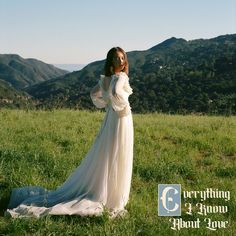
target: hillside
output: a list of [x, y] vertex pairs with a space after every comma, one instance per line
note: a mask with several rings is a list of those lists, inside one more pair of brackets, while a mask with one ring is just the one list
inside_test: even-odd
[[0, 54], [0, 78], [5, 81], [9, 83], [17, 89], [21, 89], [28, 86], [41, 82], [49, 80], [53, 78], [65, 75], [67, 71], [59, 69], [54, 66], [35, 59], [25, 59], [15, 54]]
[[12, 85], [5, 81], [0, 79], [0, 107], [17, 108], [26, 108], [33, 107], [33, 102], [30, 96], [26, 93], [25, 92], [16, 90]]
[[[175, 113], [183, 113], [196, 112], [222, 114], [232, 114], [236, 113], [236, 34], [232, 35], [225, 35], [210, 39], [200, 39], [187, 41], [183, 39], [178, 39], [173, 37], [147, 50], [141, 51], [133, 51], [128, 53], [130, 68], [130, 83], [135, 93], [129, 98], [134, 112], [148, 112], [157, 111]], [[27, 92], [36, 98], [39, 99], [42, 107], [60, 107], [93, 108], [89, 95], [90, 88], [95, 85], [99, 77], [103, 72], [104, 60], [91, 63], [79, 71], [67, 74], [64, 76], [36, 85], [26, 88]]]

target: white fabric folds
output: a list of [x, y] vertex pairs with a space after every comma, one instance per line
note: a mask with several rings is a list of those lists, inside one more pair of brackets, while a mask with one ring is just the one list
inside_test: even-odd
[[13, 189], [9, 205], [5, 214], [14, 217], [41, 217], [47, 215], [66, 215], [97, 216], [102, 215], [106, 208], [112, 217], [126, 213], [125, 207], [128, 201], [129, 197], [131, 183], [133, 159], [133, 121], [130, 107], [128, 99], [129, 95], [132, 94], [132, 89], [129, 84], [129, 77], [123, 72], [110, 77], [109, 89], [105, 90], [104, 85], [105, 76], [101, 76], [99, 82], [91, 91], [91, 98], [96, 107], [106, 109], [106, 113], [100, 129], [90, 149], [80, 164], [67, 179], [63, 184], [54, 190], [48, 190], [39, 186], [29, 186]]

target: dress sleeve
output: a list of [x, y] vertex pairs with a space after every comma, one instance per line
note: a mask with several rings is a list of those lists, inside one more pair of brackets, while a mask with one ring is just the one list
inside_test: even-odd
[[111, 103], [113, 110], [117, 112], [117, 114], [121, 117], [130, 114], [131, 111], [128, 99], [129, 94], [124, 89], [127, 82], [128, 84], [128, 76], [124, 73], [120, 73], [120, 74], [117, 79], [115, 84], [112, 89], [112, 92]]
[[101, 79], [100, 79], [96, 86], [94, 86], [90, 92], [90, 96], [93, 103], [97, 108], [105, 108], [107, 104], [107, 102], [103, 99], [101, 87]]

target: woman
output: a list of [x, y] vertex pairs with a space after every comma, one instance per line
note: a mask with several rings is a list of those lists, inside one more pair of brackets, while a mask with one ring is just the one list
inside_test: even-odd
[[28, 217], [33, 216], [40, 217], [48, 214], [57, 215], [101, 215], [106, 209], [112, 218], [127, 212], [124, 208], [128, 202], [131, 182], [133, 155], [133, 123], [130, 105], [128, 99], [129, 95], [132, 94], [132, 89], [129, 84], [128, 71], [128, 62], [126, 53], [119, 47], [115, 47], [108, 52], [104, 69], [105, 75], [102, 75], [97, 85], [91, 91], [90, 95], [93, 102], [96, 107], [106, 109], [106, 114], [98, 134], [90, 150], [80, 164], [64, 183], [55, 190], [47, 190], [41, 187], [26, 187], [13, 189], [9, 205], [6, 214], [10, 214], [13, 217]]

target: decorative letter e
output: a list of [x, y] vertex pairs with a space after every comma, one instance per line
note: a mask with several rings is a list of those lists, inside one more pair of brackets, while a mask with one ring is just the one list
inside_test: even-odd
[[177, 189], [176, 189], [172, 187], [167, 187], [163, 190], [162, 195], [160, 198], [162, 201], [163, 206], [168, 212], [169, 213], [171, 211], [176, 211], [178, 209], [179, 205], [180, 204], [175, 203], [175, 204], [174, 208], [171, 209], [167, 208], [168, 202], [173, 202], [173, 198], [171, 197], [167, 197], [167, 195], [170, 190], [174, 190], [174, 193], [175, 195], [179, 193], [178, 192]]

